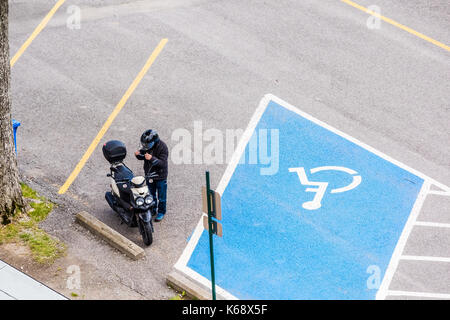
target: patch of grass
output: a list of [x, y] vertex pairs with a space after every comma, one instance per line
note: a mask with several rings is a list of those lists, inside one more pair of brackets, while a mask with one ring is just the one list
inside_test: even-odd
[[21, 183], [23, 194], [25, 198], [32, 199], [30, 203], [32, 210], [25, 214], [19, 212], [10, 224], [4, 226], [0, 226], [0, 244], [11, 242], [20, 242], [28, 246], [32, 253], [34, 260], [40, 263], [51, 263], [57, 258], [65, 254], [66, 248], [63, 243], [47, 234], [46, 232], [39, 228], [38, 223], [44, 220], [52, 210], [54, 206], [51, 202], [44, 198], [39, 196], [35, 191], [25, 184]]
[[0, 244], [6, 243], [16, 238], [20, 231], [20, 226], [13, 224], [12, 223], [5, 226], [0, 226]]
[[176, 291], [177, 294], [174, 296], [168, 299], [171, 300], [189, 300], [187, 296], [185, 291], [180, 292], [176, 290], [175, 290], [171, 287], [170, 286], [168, 287], [175, 291]]
[[29, 247], [32, 253], [34, 260], [40, 263], [46, 263], [53, 262], [57, 258], [64, 254], [65, 250], [65, 246], [59, 241], [53, 238], [47, 234], [42, 230], [37, 228], [22, 230], [18, 237]]
[[40, 222], [44, 220], [53, 209], [53, 203], [47, 201], [43, 201], [39, 203], [30, 203], [30, 205], [34, 210], [31, 211], [27, 214], [36, 222]]
[[28, 212], [28, 216], [32, 218], [35, 222], [39, 222], [44, 220], [52, 210], [54, 205], [44, 197], [40, 197], [37, 192], [32, 189], [27, 185], [23, 183], [21, 183], [22, 192], [24, 197], [30, 200], [30, 206], [34, 209]]
[[38, 196], [37, 192], [32, 189], [27, 185], [26, 184], [21, 182], [20, 185], [21, 185], [22, 193], [25, 198], [32, 199], [40, 200], [42, 199]]

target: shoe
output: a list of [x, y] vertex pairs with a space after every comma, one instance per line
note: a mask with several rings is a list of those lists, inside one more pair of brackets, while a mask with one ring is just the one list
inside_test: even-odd
[[160, 213], [158, 213], [155, 219], [155, 222], [159, 222], [164, 218], [164, 214]]

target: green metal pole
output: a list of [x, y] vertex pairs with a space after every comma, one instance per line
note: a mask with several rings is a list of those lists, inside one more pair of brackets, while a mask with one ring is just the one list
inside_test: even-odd
[[214, 257], [213, 246], [213, 230], [211, 203], [210, 199], [211, 197], [210, 182], [209, 171], [206, 171], [206, 191], [207, 203], [208, 215], [209, 237], [210, 254], [211, 272], [212, 297], [213, 300], [216, 300], [215, 279]]

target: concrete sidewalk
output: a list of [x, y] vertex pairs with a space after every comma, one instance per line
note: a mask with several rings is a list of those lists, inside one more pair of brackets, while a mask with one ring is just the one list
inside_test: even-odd
[[37, 281], [0, 260], [0, 300], [67, 300], [67, 298]]

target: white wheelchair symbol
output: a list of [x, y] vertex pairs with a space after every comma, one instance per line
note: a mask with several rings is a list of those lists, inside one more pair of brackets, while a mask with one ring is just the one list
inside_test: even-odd
[[[312, 201], [305, 202], [302, 206], [305, 209], [310, 210], [314, 210], [319, 209], [322, 205], [322, 200], [325, 194], [328, 187], [329, 182], [321, 182], [309, 181], [306, 173], [304, 167], [300, 167], [296, 168], [289, 168], [289, 172], [296, 172], [300, 181], [302, 185], [310, 186], [314, 186], [314, 188], [308, 188], [304, 191], [309, 192], [315, 192], [316, 194]], [[361, 183], [362, 179], [360, 175], [355, 171], [351, 169], [343, 167], [335, 166], [324, 166], [322, 167], [318, 167], [310, 170], [311, 175], [312, 174], [323, 171], [339, 171], [347, 173], [352, 175], [353, 179], [351, 183], [345, 187], [337, 188], [330, 190], [330, 193], [334, 194], [349, 191], [357, 187]]]

